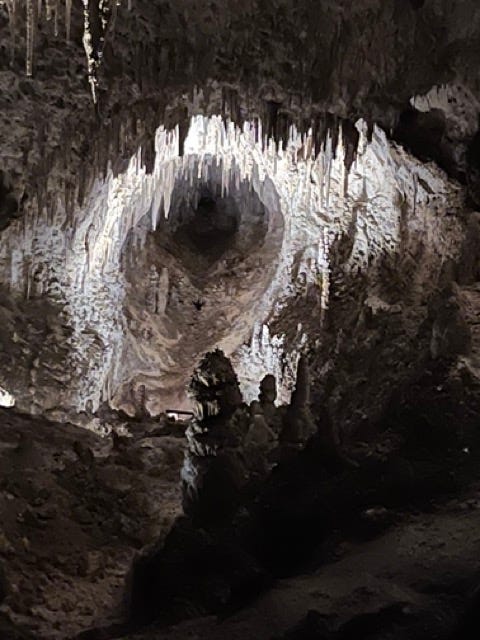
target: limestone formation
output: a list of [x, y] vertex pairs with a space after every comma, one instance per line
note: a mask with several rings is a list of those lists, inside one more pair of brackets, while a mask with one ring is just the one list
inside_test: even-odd
[[209, 418], [218, 416], [223, 419], [228, 419], [243, 402], [236, 375], [229, 360], [218, 348], [216, 351], [206, 354], [194, 373], [190, 383], [190, 392], [197, 405], [200, 419], [204, 418], [207, 423]]
[[248, 447], [264, 449], [268, 445], [275, 441], [275, 434], [268, 424], [267, 418], [264, 414], [262, 405], [258, 402], [253, 402], [250, 409], [252, 421], [244, 442], [245, 446]]
[[275, 403], [277, 399], [277, 386], [275, 377], [271, 374], [268, 374], [261, 380], [260, 385], [259, 401], [263, 415], [264, 415], [269, 423], [273, 425], [277, 414], [277, 411]]
[[310, 402], [310, 389], [309, 366], [306, 357], [302, 354], [298, 364], [296, 384], [289, 407], [284, 419], [284, 425], [280, 437], [281, 441], [288, 445], [303, 446], [316, 431], [315, 421], [311, 411]]
[[201, 518], [205, 513], [212, 517], [211, 511], [215, 509], [216, 495], [219, 503], [217, 516], [221, 518], [225, 510], [229, 510], [228, 500], [223, 492], [234, 502], [237, 494], [245, 482], [246, 475], [242, 464], [234, 449], [230, 451], [232, 445], [239, 445], [236, 436], [238, 418], [242, 413], [242, 399], [236, 375], [230, 362], [219, 349], [205, 355], [193, 374], [190, 384], [189, 391], [195, 404], [197, 415], [187, 430], [188, 447], [182, 472], [183, 493], [184, 497], [183, 504], [186, 514], [192, 513]]
[[[480, 90], [479, 75], [480, 3], [473, 0], [0, 0], [0, 637], [64, 640], [72, 637], [206, 639], [324, 636], [342, 640], [362, 636], [408, 640], [446, 638], [477, 577], [480, 383]], [[143, 571], [127, 612], [125, 577], [134, 565]]]
[[[201, 353], [220, 347], [231, 357], [247, 402], [257, 397], [258, 381], [268, 373], [276, 376], [278, 401], [286, 404], [293, 388], [298, 354], [317, 343], [328, 349], [341, 335], [328, 336], [327, 309], [350, 294], [338, 280], [330, 282], [334, 245], [341, 236], [352, 245], [341, 266], [343, 279], [363, 278], [369, 270], [367, 300], [386, 306], [377, 289], [394, 285], [382, 264], [399, 256], [393, 271], [405, 282], [413, 265], [412, 252], [423, 266], [418, 275], [408, 332], [422, 325], [425, 301], [437, 285], [436, 275], [444, 262], [458, 258], [463, 230], [454, 212], [461, 211], [463, 192], [432, 165], [418, 167], [413, 159], [391, 144], [379, 128], [370, 142], [366, 123], [357, 122], [359, 138], [356, 160], [348, 172], [343, 162], [343, 140], [329, 138], [315, 157], [312, 137], [291, 129], [285, 154], [251, 122], [241, 130], [218, 117], [191, 119], [182, 157], [178, 156], [179, 132], [160, 127], [155, 136], [157, 152], [152, 174], [147, 172], [139, 155], [133, 155], [124, 171], [95, 182], [87, 203], [77, 209], [75, 225], [61, 206], [51, 214], [14, 221], [2, 234], [0, 273], [9, 307], [21, 308], [23, 319], [13, 335], [5, 336], [13, 356], [0, 356], [0, 380], [22, 410], [63, 415], [106, 402], [133, 415], [137, 412], [141, 388], [145, 388], [146, 409], [151, 415], [185, 402], [184, 386]], [[200, 195], [205, 182], [216, 198], [218, 234], [233, 214], [237, 223], [234, 235], [224, 236], [223, 253], [199, 255], [192, 240]], [[423, 251], [417, 232], [421, 219], [434, 245]], [[398, 286], [407, 305], [411, 290]], [[321, 303], [312, 315], [311, 295]], [[48, 301], [53, 313], [38, 313]], [[200, 299], [205, 302], [199, 314], [193, 303]], [[70, 228], [68, 241], [62, 236], [64, 227]], [[23, 375], [11, 377], [14, 366]], [[351, 341], [342, 348], [355, 348]], [[307, 145], [312, 155], [303, 155]]]

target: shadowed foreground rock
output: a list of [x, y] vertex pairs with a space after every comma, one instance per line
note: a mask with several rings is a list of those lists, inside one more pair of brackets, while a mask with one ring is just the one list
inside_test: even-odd
[[[426, 376], [402, 394], [384, 417], [383, 434], [370, 442], [351, 443], [348, 458], [354, 461], [332, 468], [321, 454], [325, 439], [315, 435], [304, 449], [290, 454], [259, 481], [255, 477], [242, 492], [237, 488], [236, 498], [220, 518], [203, 517], [202, 508], [209, 514], [218, 494], [220, 510], [225, 489], [222, 483], [210, 484], [208, 494], [197, 493], [195, 517], [177, 521], [163, 548], [144, 557], [134, 568], [132, 587], [132, 623], [143, 624], [156, 620], [158, 634], [163, 626], [188, 618], [199, 618], [216, 612], [227, 635], [236, 623], [222, 617], [246, 606], [246, 613], [233, 615], [254, 625], [271, 589], [290, 589], [296, 580], [304, 580], [306, 589], [313, 589], [311, 602], [315, 602], [315, 587], [322, 589], [322, 577], [335, 580], [335, 562], [342, 561], [346, 569], [362, 548], [373, 557], [361, 570], [376, 572], [375, 548], [381, 548], [381, 562], [388, 562], [388, 554], [397, 554], [396, 541], [406, 520], [426, 531], [438, 521], [440, 539], [447, 540], [450, 514], [460, 505], [452, 496], [477, 491], [480, 436], [474, 422], [463, 421], [466, 430], [455, 430], [456, 399], [444, 395], [443, 411], [450, 415], [452, 432], [439, 441], [426, 431], [421, 442], [413, 443], [412, 437], [421, 433], [412, 416], [421, 416], [425, 424], [437, 419], [436, 394], [450, 372], [447, 360], [439, 377]], [[409, 569], [402, 580], [411, 581], [409, 588], [392, 586], [393, 601], [380, 603], [375, 592], [370, 593], [378, 609], [357, 613], [344, 611], [345, 603], [327, 615], [314, 611], [281, 638], [321, 638], [339, 640], [394, 638], [398, 640], [436, 638], [444, 640], [462, 612], [462, 600], [467, 597], [480, 565], [474, 561], [467, 578], [462, 575], [465, 565], [460, 561], [448, 576], [448, 567], [430, 575], [437, 551], [448, 543], [431, 541], [425, 551], [432, 568]], [[236, 415], [228, 409], [215, 415], [215, 434], [230, 432], [225, 428]], [[216, 445], [215, 454], [204, 460], [206, 477], [229, 440], [218, 438], [208, 442]], [[427, 597], [428, 592], [446, 598], [443, 612], [436, 595]], [[411, 552], [424, 542], [406, 541], [401, 544], [413, 545]], [[359, 593], [370, 588], [358, 585]], [[404, 599], [397, 600], [403, 588]], [[198, 423], [206, 428], [208, 420]], [[448, 552], [443, 556], [448, 565]], [[446, 506], [433, 507], [438, 502]]]

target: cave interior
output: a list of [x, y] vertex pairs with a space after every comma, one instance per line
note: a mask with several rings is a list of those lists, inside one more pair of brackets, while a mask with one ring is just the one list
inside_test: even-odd
[[0, 0], [0, 640], [478, 640], [480, 633], [480, 4], [475, 0], [67, 0]]

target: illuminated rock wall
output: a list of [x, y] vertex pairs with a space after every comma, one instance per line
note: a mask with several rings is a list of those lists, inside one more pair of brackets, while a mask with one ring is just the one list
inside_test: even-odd
[[[67, 215], [60, 199], [40, 217], [18, 220], [3, 232], [0, 253], [0, 281], [12, 304], [21, 305], [24, 323], [1, 339], [15, 346], [1, 360], [0, 383], [14, 394], [20, 407], [36, 412], [95, 410], [104, 400], [132, 413], [140, 401], [154, 414], [170, 403], [185, 404], [184, 385], [201, 353], [218, 345], [232, 356], [247, 400], [256, 396], [259, 379], [271, 371], [279, 380], [280, 401], [288, 399], [300, 350], [321, 340], [330, 296], [342, 294], [330, 284], [329, 251], [340, 236], [348, 237], [351, 247], [342, 267], [345, 274], [370, 273], [385, 254], [410, 255], [419, 236], [430, 249], [424, 263], [420, 258], [417, 278], [411, 282], [411, 305], [424, 304], [424, 298], [435, 289], [442, 264], [458, 254], [462, 231], [455, 214], [461, 211], [463, 192], [432, 165], [422, 165], [389, 143], [380, 129], [374, 129], [371, 143], [361, 122], [357, 126], [361, 134], [356, 160], [347, 171], [341, 139], [335, 150], [329, 136], [319, 155], [314, 158], [312, 138], [299, 135], [292, 126], [286, 144], [277, 146], [266, 138], [259, 123], [245, 124], [242, 131], [218, 117], [194, 117], [180, 158], [178, 130], [157, 130], [155, 166], [148, 175], [137, 154], [122, 174], [97, 181], [84, 206]], [[171, 234], [183, 206], [208, 183], [219, 197], [231, 197], [240, 212], [239, 240], [201, 278], [195, 277], [195, 258], [189, 265], [171, 257], [174, 245], [155, 252], [156, 241], [165, 229]], [[373, 307], [385, 305], [373, 276], [368, 283], [368, 303]], [[261, 231], [258, 243], [240, 241], [252, 233], [255, 223]], [[31, 330], [46, 307], [44, 326]]]

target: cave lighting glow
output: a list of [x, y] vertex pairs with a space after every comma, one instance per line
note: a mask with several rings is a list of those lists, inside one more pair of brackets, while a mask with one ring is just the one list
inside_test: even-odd
[[[127, 287], [121, 265], [127, 234], [135, 233], [135, 242], [129, 244], [131, 252], [142, 251], [148, 229], [138, 223], [148, 215], [152, 231], [169, 215], [173, 190], [179, 177], [187, 184], [202, 181], [220, 170], [222, 194], [234, 190], [241, 181], [247, 181], [267, 210], [276, 212], [275, 225], [282, 221], [282, 240], [274, 275], [257, 306], [256, 317], [250, 319], [242, 344], [218, 343], [232, 358], [247, 400], [256, 396], [259, 380], [269, 372], [278, 377], [280, 401], [288, 399], [300, 350], [309, 338], [300, 323], [294, 345], [287, 345], [283, 335], [272, 335], [267, 322], [310, 285], [318, 288], [321, 301], [319, 325], [328, 306], [330, 286], [329, 250], [334, 240], [346, 232], [351, 233], [352, 248], [344, 268], [355, 273], [368, 269], [385, 254], [400, 250], [402, 201], [412, 213], [411, 228], [421, 224], [426, 242], [431, 243], [441, 260], [456, 253], [448, 232], [456, 223], [442, 215], [446, 203], [460, 197], [436, 167], [419, 164], [388, 141], [383, 131], [376, 127], [369, 141], [365, 122], [356, 123], [360, 136], [356, 159], [348, 173], [343, 160], [342, 135], [335, 150], [329, 134], [316, 157], [311, 133], [302, 134], [291, 126], [288, 139], [279, 145], [265, 136], [260, 122], [245, 122], [241, 128], [219, 116], [196, 116], [191, 119], [183, 156], [179, 156], [179, 129], [158, 128], [155, 140], [156, 157], [152, 173], [148, 174], [141, 161], [141, 150], [132, 157], [125, 172], [97, 179], [84, 205], [68, 217], [60, 198], [54, 210], [14, 223], [3, 232], [0, 250], [0, 283], [17, 295], [32, 297], [45, 296], [62, 304], [65, 323], [73, 329], [68, 341], [69, 377], [60, 389], [33, 401], [42, 406], [30, 407], [24, 398], [21, 405], [35, 412], [60, 406], [73, 410], [96, 409], [102, 401], [115, 401], [117, 390], [131, 378], [127, 350], [133, 345], [123, 310]], [[157, 374], [160, 385], [162, 367], [168, 366], [169, 346], [166, 341], [156, 356], [140, 361], [139, 370], [151, 379]], [[373, 290], [369, 298], [373, 306], [384, 304]], [[18, 402], [24, 392], [14, 390]], [[290, 365], [285, 374], [285, 358]]]
[[9, 408], [15, 406], [15, 399], [13, 395], [4, 389], [5, 388], [0, 387], [0, 407]]

